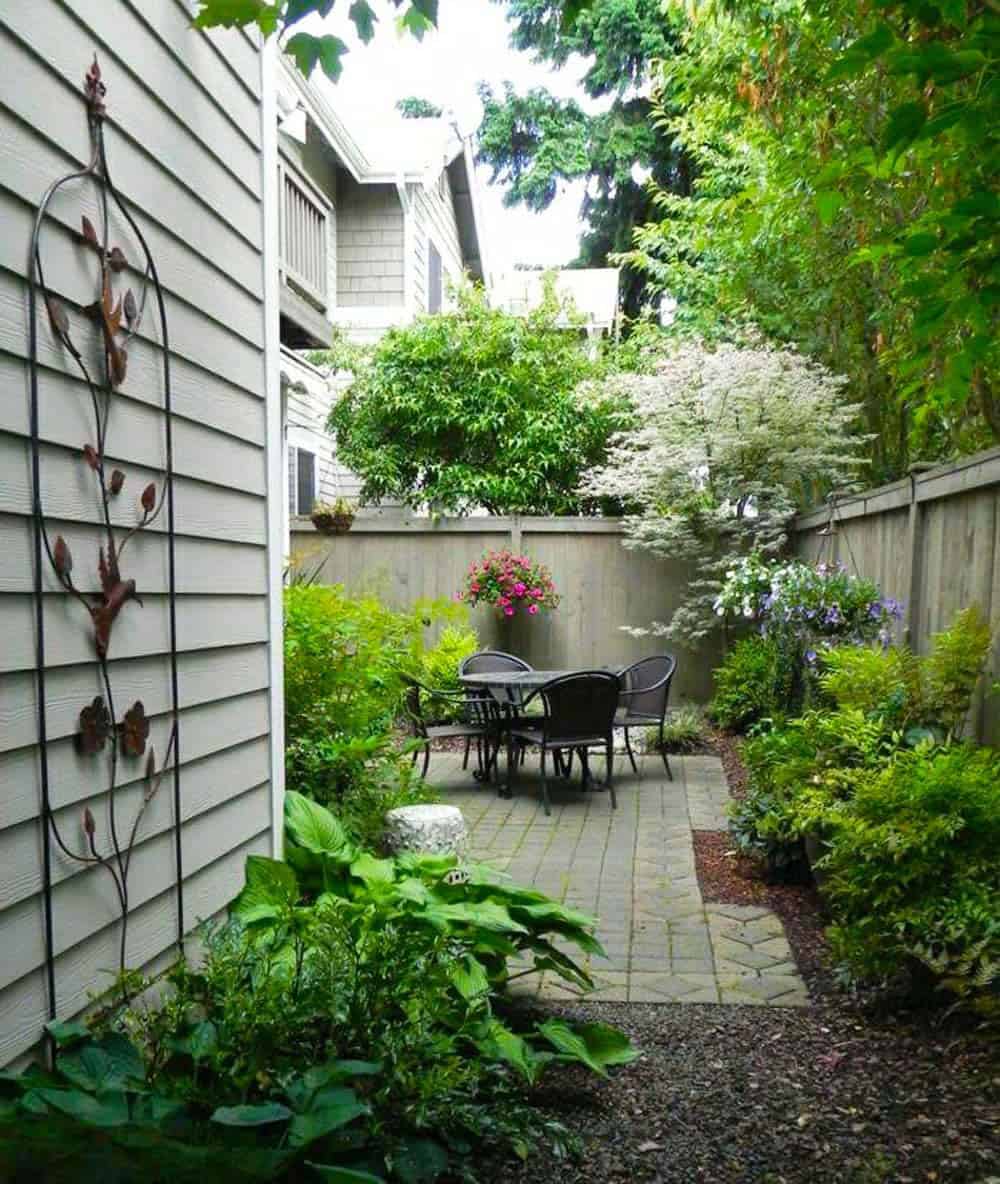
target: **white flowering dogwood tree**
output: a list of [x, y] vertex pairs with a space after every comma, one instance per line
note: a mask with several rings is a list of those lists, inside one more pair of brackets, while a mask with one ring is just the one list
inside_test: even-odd
[[786, 542], [788, 522], [797, 511], [817, 501], [827, 489], [852, 487], [860, 474], [865, 438], [853, 431], [859, 408], [844, 395], [845, 380], [795, 352], [765, 344], [708, 346], [690, 341], [675, 348], [652, 375], [626, 375], [615, 378], [619, 396], [635, 410], [631, 425], [613, 436], [606, 463], [585, 473], [580, 492], [588, 497], [615, 500], [625, 506], [625, 547], [648, 550], [659, 557], [690, 560], [695, 567], [688, 593], [668, 621], [628, 631], [665, 635], [678, 642], [697, 642], [719, 621], [712, 609], [727, 570], [748, 553], [777, 554]]

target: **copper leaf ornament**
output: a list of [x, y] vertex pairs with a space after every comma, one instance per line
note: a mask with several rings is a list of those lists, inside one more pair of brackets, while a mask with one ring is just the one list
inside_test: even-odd
[[80, 752], [87, 755], [95, 754], [103, 748], [112, 728], [112, 719], [102, 696], [96, 696], [92, 703], [82, 709], [79, 719], [79, 732], [77, 738], [77, 745]]
[[136, 701], [126, 713], [122, 724], [121, 735], [121, 744], [122, 750], [125, 755], [136, 757], [141, 756], [145, 750], [150, 728], [150, 724], [141, 701]]
[[125, 475], [123, 471], [119, 469], [114, 469], [109, 480], [109, 492], [113, 495], [117, 495], [121, 490], [124, 484], [125, 479]]
[[61, 577], [67, 577], [72, 570], [73, 564], [72, 555], [69, 547], [60, 534], [56, 539], [53, 550], [53, 564], [57, 573]]
[[154, 483], [149, 483], [143, 490], [141, 496], [141, 504], [143, 509], [147, 514], [152, 513], [155, 506], [156, 496], [156, 488]]

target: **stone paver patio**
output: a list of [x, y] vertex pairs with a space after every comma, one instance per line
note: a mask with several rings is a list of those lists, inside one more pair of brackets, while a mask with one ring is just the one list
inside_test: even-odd
[[[714, 756], [671, 756], [674, 782], [667, 780], [659, 757], [641, 757], [639, 775], [633, 774], [625, 758], [616, 759], [617, 811], [613, 811], [606, 791], [581, 792], [578, 781], [550, 780], [552, 816], [544, 816], [538, 784], [537, 757], [530, 754], [516, 781], [513, 799], [500, 799], [494, 787], [478, 787], [455, 753], [435, 752], [431, 760], [429, 780], [441, 789], [445, 802], [461, 807], [470, 831], [470, 855], [599, 919], [597, 934], [609, 957], [588, 963], [597, 987], [587, 998], [606, 1001], [728, 1003], [787, 1006], [806, 1006], [810, 1000], [777, 916], [767, 908], [703, 903], [696, 875], [691, 829], [724, 830], [728, 792], [721, 764]], [[578, 994], [552, 975], [524, 980], [545, 998], [571, 998]], [[603, 775], [603, 761], [594, 760], [595, 775]], [[565, 951], [575, 958], [580, 952], [568, 944]]]

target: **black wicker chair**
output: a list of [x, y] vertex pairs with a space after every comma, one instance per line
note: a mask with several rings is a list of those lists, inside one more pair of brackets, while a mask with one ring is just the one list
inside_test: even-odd
[[580, 754], [585, 786], [588, 779], [587, 751], [601, 746], [604, 750], [607, 764], [606, 786], [610, 793], [612, 808], [616, 808], [617, 802], [612, 780], [613, 768], [613, 731], [620, 690], [619, 677], [607, 671], [584, 671], [558, 677], [543, 685], [525, 700], [525, 706], [537, 697], [543, 701], [546, 713], [536, 721], [523, 718], [510, 723], [507, 735], [507, 771], [506, 794], [510, 796], [512, 774], [518, 763], [516, 750], [536, 745], [541, 751], [540, 764], [543, 802], [546, 815], [552, 814], [547, 784], [547, 757], [551, 752], [557, 769], [560, 755], [568, 750]]
[[[478, 697], [471, 697], [463, 690], [436, 690], [425, 686], [409, 676], [403, 676], [407, 691], [404, 702], [404, 709], [415, 739], [422, 741], [423, 761], [421, 776], [426, 777], [429, 764], [432, 740], [440, 739], [463, 738], [466, 742], [464, 769], [467, 764], [472, 742], [477, 742], [478, 770], [483, 780], [488, 779], [493, 747], [497, 742], [500, 710], [496, 704]], [[434, 723], [425, 711], [425, 702], [436, 701], [458, 709], [461, 717], [457, 722]], [[413, 764], [417, 762], [422, 748], [416, 747], [413, 752]]]
[[[460, 675], [488, 672], [517, 671], [531, 671], [531, 665], [517, 656], [501, 651], [485, 650], [476, 653], [463, 660], [460, 666]], [[465, 692], [470, 700], [485, 701], [491, 705], [495, 703], [494, 697], [488, 690], [468, 687]], [[512, 702], [502, 705], [508, 716], [517, 716], [518, 706]], [[466, 743], [462, 769], [467, 768], [472, 741], [470, 736]], [[482, 764], [477, 772], [477, 776], [488, 775], [490, 768], [489, 760], [483, 770]], [[503, 721], [501, 715], [497, 722], [498, 728]]]
[[663, 748], [663, 731], [671, 682], [676, 669], [676, 660], [671, 654], [645, 658], [626, 668], [620, 675], [621, 689], [614, 727], [624, 729], [626, 749], [633, 771], [638, 771], [629, 736], [630, 728], [658, 726], [660, 751], [668, 778], [674, 780], [667, 755]]

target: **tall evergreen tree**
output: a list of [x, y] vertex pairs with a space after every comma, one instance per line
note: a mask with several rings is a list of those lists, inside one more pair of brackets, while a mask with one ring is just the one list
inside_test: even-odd
[[[596, 0], [580, 12], [571, 28], [564, 19], [566, 5], [558, 0], [507, 0], [512, 45], [561, 70], [579, 55], [588, 63], [581, 85], [590, 98], [605, 101], [598, 113], [587, 112], [576, 101], [560, 99], [543, 87], [519, 94], [508, 83], [500, 94], [483, 85], [484, 118], [479, 133], [479, 159], [492, 168], [491, 180], [506, 185], [505, 203], [543, 211], [567, 181], [586, 179], [588, 185], [581, 212], [588, 229], [581, 240], [577, 266], [604, 266], [610, 253], [630, 249], [633, 229], [652, 218], [652, 206], [643, 180], [650, 175], [660, 188], [684, 195], [691, 190], [690, 163], [653, 119], [649, 93], [653, 62], [675, 52], [677, 18], [657, 0]], [[640, 273], [626, 273], [625, 309], [634, 314], [643, 303], [645, 282]]]

